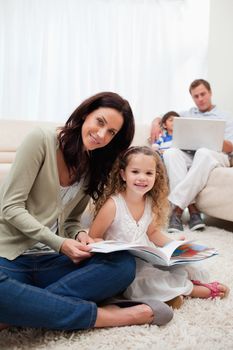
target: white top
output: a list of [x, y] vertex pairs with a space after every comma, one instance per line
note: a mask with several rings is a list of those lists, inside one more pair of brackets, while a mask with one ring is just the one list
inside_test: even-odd
[[[147, 299], [153, 299], [163, 301], [169, 300], [179, 295], [188, 295], [191, 293], [193, 286], [191, 279], [205, 280], [206, 276], [206, 271], [202, 270], [199, 264], [199, 269], [190, 265], [188, 266], [176, 266], [170, 269], [155, 267], [148, 263], [140, 259], [136, 258], [136, 276], [132, 284], [128, 287], [124, 293], [124, 296], [128, 299], [136, 300]], [[120, 241], [131, 242], [149, 246], [155, 245], [149, 239], [146, 233], [148, 227], [152, 220], [153, 214], [151, 208], [151, 198], [147, 195], [144, 212], [140, 219], [136, 222], [132, 216], [122, 195], [118, 194], [110, 197], [114, 200], [116, 207], [116, 212], [115, 217], [110, 227], [106, 232], [105, 239]]]
[[139, 221], [135, 221], [135, 220], [130, 212], [124, 199], [121, 194], [110, 196], [114, 200], [116, 207], [116, 212], [115, 217], [111, 225], [107, 231], [105, 235], [105, 240], [114, 240], [127, 242], [131, 242], [144, 245], [149, 245], [153, 244], [149, 239], [146, 233], [148, 227], [152, 220], [151, 200], [147, 195], [144, 212]]

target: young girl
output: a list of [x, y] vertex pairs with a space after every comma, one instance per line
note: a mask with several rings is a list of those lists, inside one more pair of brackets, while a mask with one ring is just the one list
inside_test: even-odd
[[[96, 203], [96, 216], [90, 229], [89, 234], [92, 238], [102, 238], [110, 240], [118, 240], [151, 246], [155, 245], [159, 246], [163, 246], [172, 240], [162, 233], [160, 229], [165, 225], [167, 219], [168, 207], [168, 203], [167, 199], [168, 191], [167, 179], [163, 164], [158, 154], [148, 147], [131, 147], [116, 161], [107, 185], [103, 194]], [[229, 293], [229, 288], [224, 285], [217, 282], [207, 283], [199, 282], [208, 277], [206, 272], [193, 266], [188, 265], [176, 266], [168, 268], [158, 268], [140, 259], [136, 259], [137, 263], [136, 277], [132, 284], [128, 287], [124, 294], [125, 298], [136, 300], [143, 298], [154, 298], [158, 300], [166, 302], [183, 295], [186, 296], [205, 298], [225, 297]]]

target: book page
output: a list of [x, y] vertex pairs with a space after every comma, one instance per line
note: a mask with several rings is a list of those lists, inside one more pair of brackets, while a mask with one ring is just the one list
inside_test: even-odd
[[[116, 241], [103, 241], [91, 244], [92, 248], [93, 248], [93, 252], [101, 252], [106, 253], [123, 250], [131, 250], [131, 251], [135, 250], [138, 252], [140, 252], [140, 256], [142, 256], [142, 252], [146, 252], [147, 257], [148, 256], [153, 254], [157, 256], [164, 260], [167, 264], [168, 265], [171, 257], [176, 248], [187, 243], [189, 243], [192, 241], [181, 241], [175, 240], [168, 243], [168, 244], [163, 247], [158, 247], [154, 246], [154, 247], [128, 243], [124, 242]], [[134, 255], [136, 255], [135, 252]]]

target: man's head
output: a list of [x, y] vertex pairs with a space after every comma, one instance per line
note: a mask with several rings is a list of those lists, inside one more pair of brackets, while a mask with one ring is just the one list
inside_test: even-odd
[[210, 111], [213, 107], [211, 99], [212, 97], [212, 93], [210, 85], [206, 80], [202, 79], [197, 79], [192, 82], [189, 88], [189, 91], [193, 99], [193, 100], [197, 107], [201, 112], [205, 112]]

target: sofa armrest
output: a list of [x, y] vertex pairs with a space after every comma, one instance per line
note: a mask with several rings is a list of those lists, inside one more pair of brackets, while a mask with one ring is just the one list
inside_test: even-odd
[[233, 205], [232, 201], [233, 195], [233, 168], [218, 167], [213, 170], [210, 175], [206, 186], [199, 194], [196, 200], [196, 204], [200, 211], [207, 215], [226, 220], [233, 221]]

